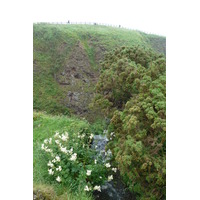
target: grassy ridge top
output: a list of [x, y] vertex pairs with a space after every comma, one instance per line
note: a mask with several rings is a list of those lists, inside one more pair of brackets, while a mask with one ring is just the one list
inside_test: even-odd
[[164, 36], [160, 36], [152, 34], [147, 34], [143, 32], [134, 30], [130, 30], [123, 28], [119, 28], [100, 25], [96, 25], [68, 24], [34, 24], [34, 32], [40, 32], [45, 34], [43, 39], [46, 39], [47, 34], [49, 34], [49, 38], [56, 32], [63, 36], [62, 39], [64, 40], [69, 39], [73, 41], [78, 39], [83, 41], [86, 40], [90, 40], [96, 44], [100, 44], [104, 46], [108, 51], [119, 46], [130, 46], [138, 44], [146, 46], [151, 47], [156, 51], [160, 53], [165, 53], [165, 45], [166, 39]]
[[156, 51], [165, 54], [165, 37], [150, 35], [137, 31], [98, 25], [84, 25], [62, 24], [33, 24], [33, 66], [34, 78], [33, 89], [34, 109], [39, 110], [44, 110], [50, 113], [68, 113], [70, 111], [80, 114], [88, 113], [88, 105], [93, 94], [95, 85], [99, 75], [98, 71], [99, 67], [99, 62], [103, 59], [106, 52], [121, 46], [130, 46], [139, 45], [148, 48], [152, 48]]

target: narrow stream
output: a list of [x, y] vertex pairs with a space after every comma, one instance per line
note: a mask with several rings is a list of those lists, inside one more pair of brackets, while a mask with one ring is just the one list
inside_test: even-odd
[[[128, 190], [121, 180], [119, 172], [117, 172], [114, 176], [114, 177], [113, 181], [107, 182], [101, 187], [101, 192], [95, 191], [93, 194], [95, 198], [95, 200], [134, 200], [136, 199], [134, 195]], [[105, 136], [99, 135], [95, 135], [93, 140], [92, 147], [94, 149], [100, 154], [103, 154], [103, 158], [105, 159], [105, 148], [108, 141], [107, 137]]]

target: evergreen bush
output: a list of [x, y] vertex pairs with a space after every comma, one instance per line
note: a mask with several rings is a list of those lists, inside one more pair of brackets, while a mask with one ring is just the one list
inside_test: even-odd
[[105, 60], [101, 65], [101, 75], [96, 86], [96, 95], [93, 102], [93, 107], [100, 106], [106, 117], [111, 117], [110, 132], [115, 132], [116, 137], [112, 140], [108, 144], [115, 158], [118, 163], [120, 172], [130, 189], [137, 194], [138, 199], [166, 199], [166, 181], [166, 62], [164, 56], [154, 53], [152, 50], [138, 46], [130, 48], [122, 47], [110, 53], [106, 56]]

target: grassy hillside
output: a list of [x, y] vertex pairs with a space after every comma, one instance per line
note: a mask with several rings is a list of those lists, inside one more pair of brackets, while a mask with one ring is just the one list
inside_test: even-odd
[[141, 45], [145, 47], [153, 48], [154, 50], [165, 54], [165, 38], [158, 36], [145, 34], [141, 32], [119, 28], [95, 25], [74, 25], [70, 24], [66, 25], [44, 24], [34, 24], [33, 29], [33, 70], [34, 80], [33, 87], [34, 110], [44, 110], [49, 113], [60, 113], [67, 114], [70, 112], [78, 114], [82, 116], [86, 116], [90, 115], [90, 119], [94, 117], [88, 107], [89, 103], [93, 96], [94, 86], [96, 84], [99, 74], [99, 62], [103, 59], [106, 52], [112, 50], [117, 47], [124, 46], [128, 46]]
[[33, 158], [33, 176], [34, 190], [34, 194], [37, 198], [35, 199], [55, 199], [62, 200], [66, 199], [73, 200], [77, 199], [88, 200], [92, 199], [90, 195], [85, 193], [85, 191], [72, 192], [70, 187], [73, 187], [73, 185], [67, 187], [62, 185], [55, 182], [54, 184], [50, 183], [50, 177], [47, 172], [47, 164], [48, 160], [46, 159], [45, 154], [41, 149], [41, 145], [46, 138], [53, 137], [56, 131], [60, 132], [67, 131], [70, 133], [78, 132], [79, 130], [84, 128], [88, 128], [90, 125], [86, 120], [82, 120], [75, 118], [70, 118], [63, 116], [54, 116], [39, 112], [34, 112], [33, 119], [33, 153], [34, 151]]

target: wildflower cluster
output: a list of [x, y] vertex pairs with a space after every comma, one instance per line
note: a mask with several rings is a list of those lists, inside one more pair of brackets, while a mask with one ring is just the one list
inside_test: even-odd
[[85, 191], [93, 191], [95, 190], [101, 192], [101, 185], [106, 181], [111, 181], [113, 178], [113, 173], [116, 173], [117, 169], [112, 167], [107, 158], [106, 164], [101, 155], [97, 156], [96, 157], [97, 151], [89, 146], [93, 140], [94, 134], [83, 131], [76, 134], [70, 134], [67, 132], [62, 133], [56, 132], [52, 138], [45, 139], [43, 145], [42, 143], [41, 148], [45, 153], [49, 160], [47, 164], [47, 171], [51, 178], [51, 180], [66, 185], [70, 183], [74, 185], [74, 189], [81, 185]]

